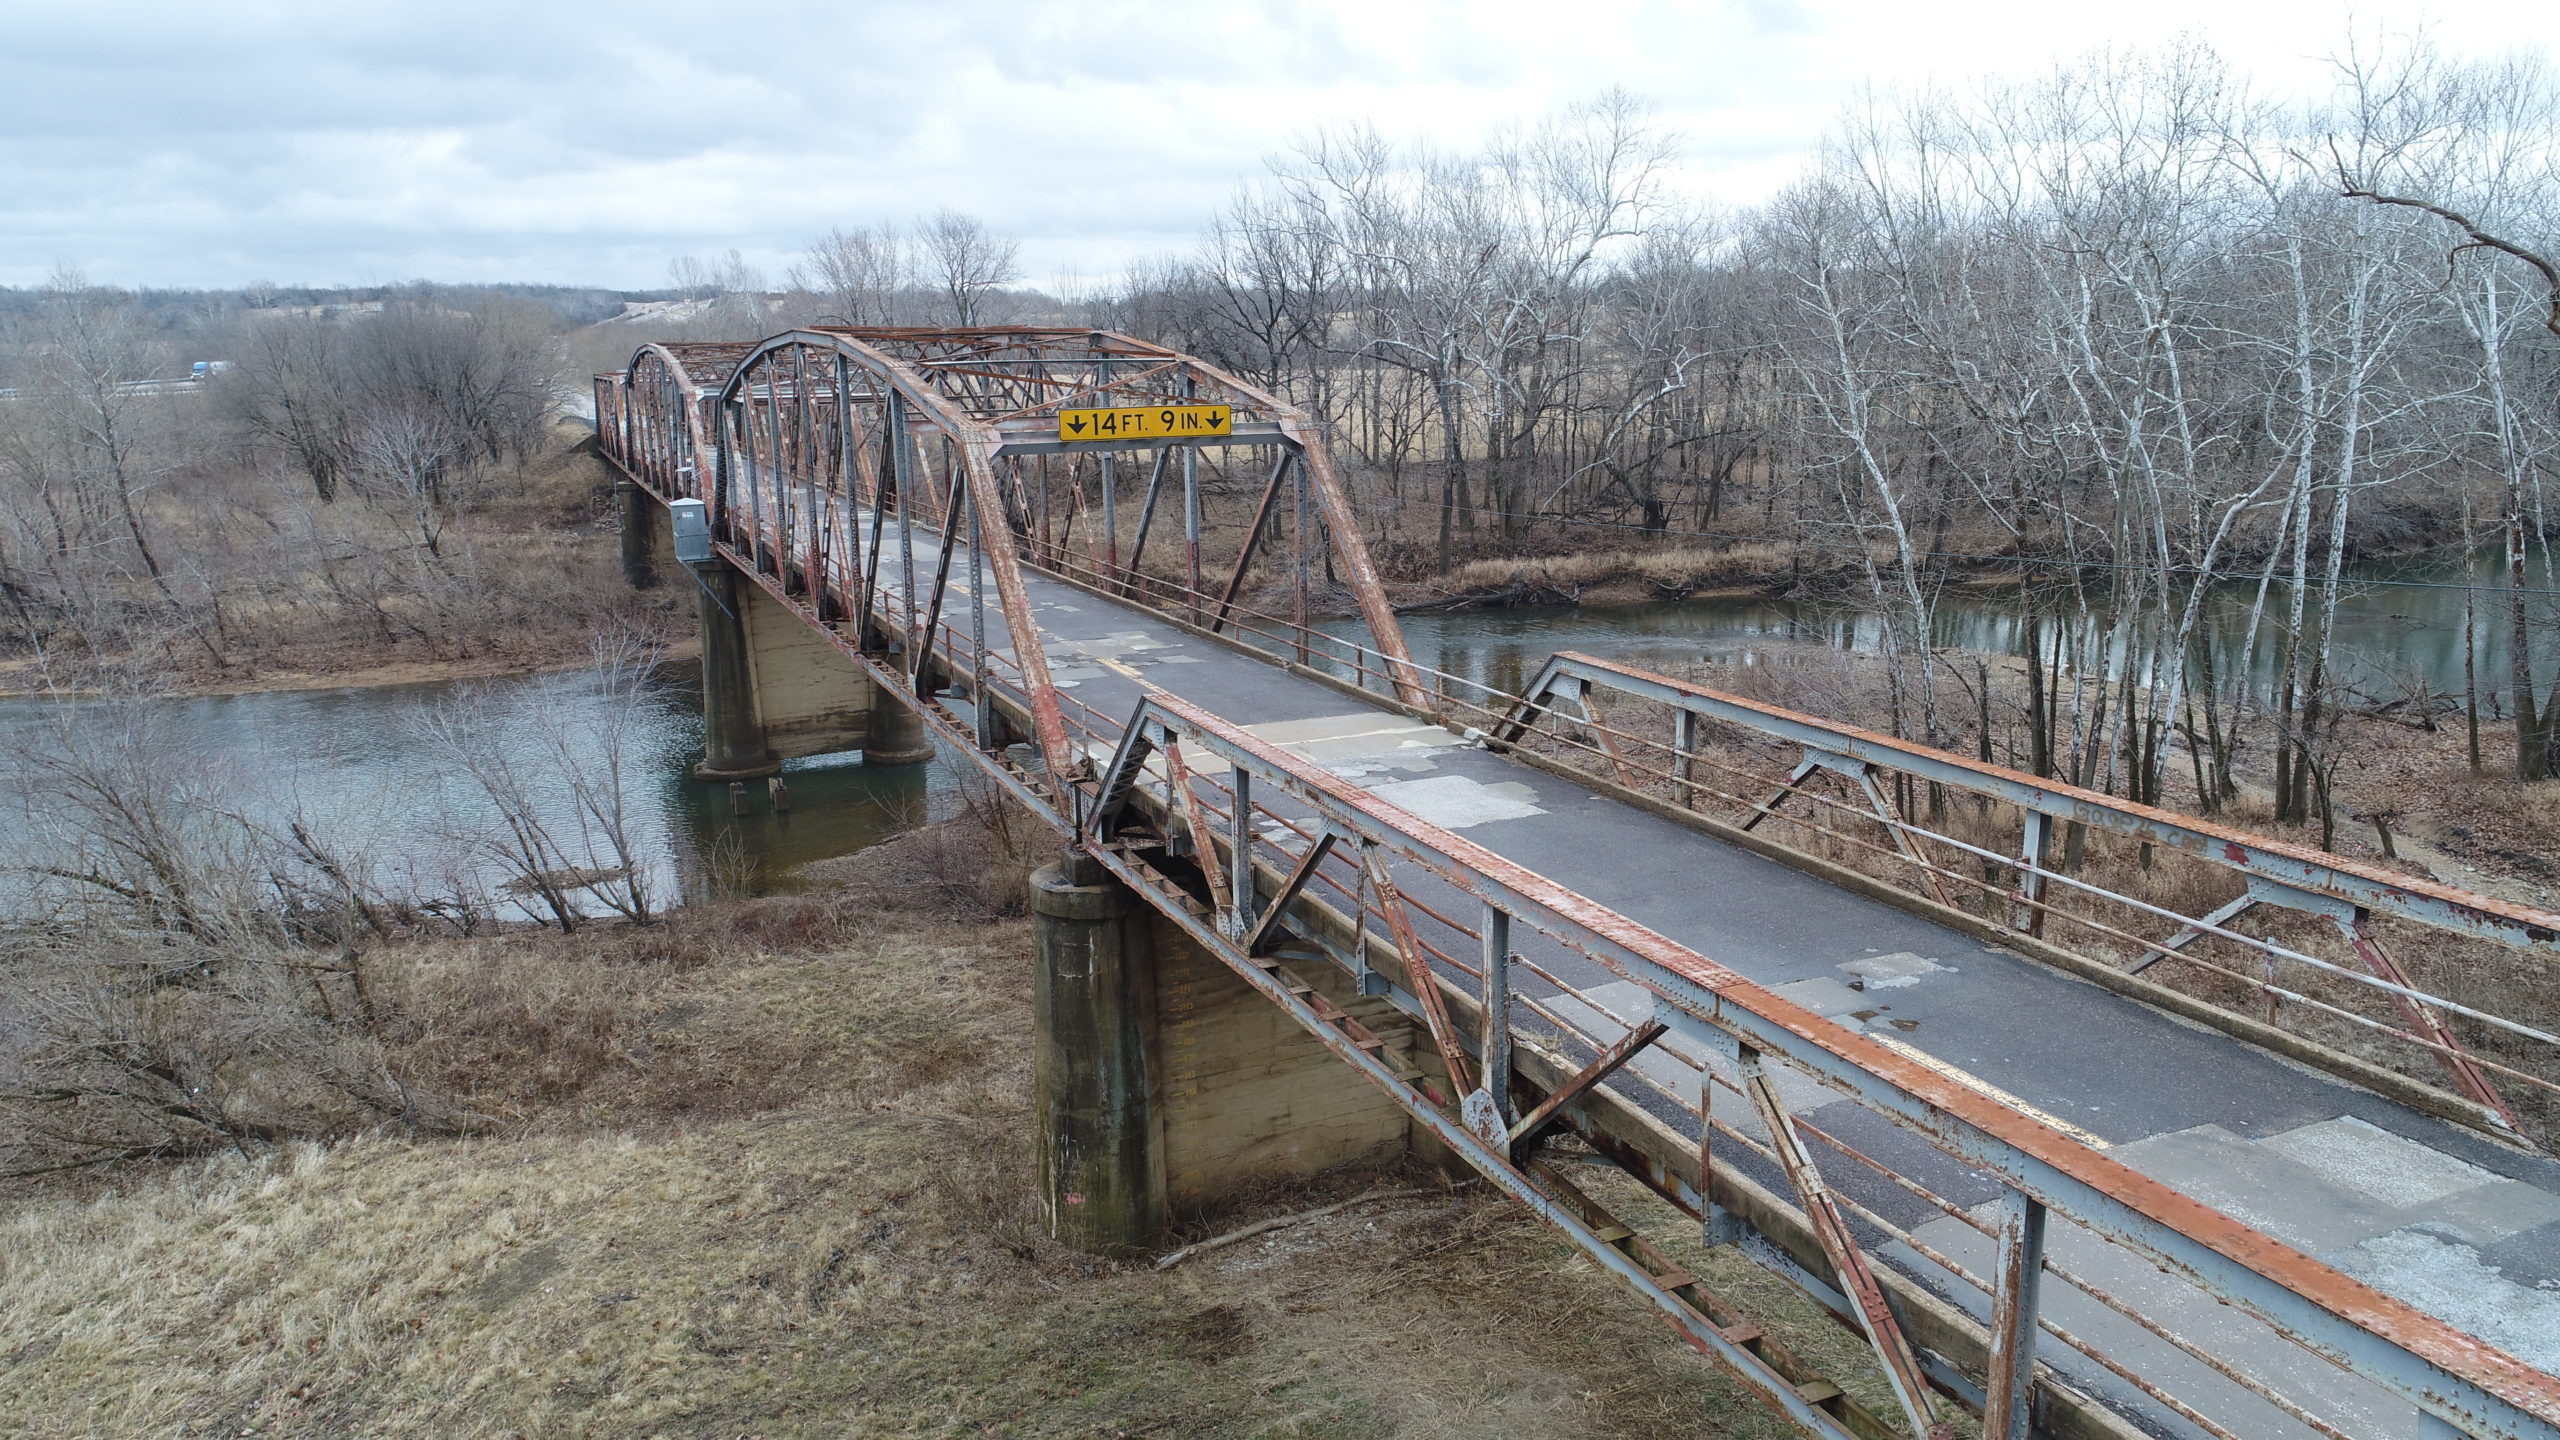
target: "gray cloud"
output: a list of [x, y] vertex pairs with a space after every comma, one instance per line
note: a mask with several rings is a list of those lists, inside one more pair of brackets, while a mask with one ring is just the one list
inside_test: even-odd
[[1067, 4], [877, 0], [739, 8], [669, 3], [436, 3], [366, 7], [287, 0], [64, 6], [20, 0], [0, 7], [0, 283], [30, 284], [61, 260], [123, 284], [526, 279], [642, 286], [661, 282], [670, 255], [738, 248], [775, 271], [819, 230], [957, 205], [1023, 236], [1034, 271], [1105, 274], [1139, 254], [1186, 245], [1236, 182], [1309, 128], [1354, 119], [1453, 142], [1620, 84], [1654, 99], [1687, 138], [1695, 188], [1748, 198], [1777, 182], [1859, 82], [1910, 82], [1984, 67], [2026, 69], [2101, 41], [2155, 42], [2183, 28], [2204, 30], [2245, 63], [2292, 64], [2343, 34], [2343, 4], [2293, 0], [2233, 20], [2202, 0], [2161, 0], [2134, 17], [2063, 17], [2023, 0], [1982, 0], [1977, 17], [1877, 0], [1643, 0], [1569, 8], [1520, 0], [1249, 0], [1212, 6], [1141, 0]]

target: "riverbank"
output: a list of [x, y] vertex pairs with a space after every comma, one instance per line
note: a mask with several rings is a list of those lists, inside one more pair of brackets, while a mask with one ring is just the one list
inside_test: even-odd
[[[1583, 546], [1562, 541], [1521, 554], [1481, 556], [1458, 563], [1443, 575], [1416, 569], [1409, 561], [1391, 574], [1387, 587], [1398, 608], [1410, 612], [1564, 606], [1618, 607], [1704, 598], [1781, 597], [1809, 589], [1845, 595], [1864, 594], [1868, 572], [1836, 546], [1800, 547], [1772, 539], [1676, 544]], [[2018, 591], [2032, 574], [2062, 580], [2063, 568], [2032, 569], [2000, 557], [2001, 543], [1984, 540], [1976, 558], [1952, 558], [1932, 586], [1946, 594], [1995, 595]], [[2415, 542], [2360, 550], [2349, 564], [2349, 575], [2374, 575], [2444, 564], [2462, 552]], [[2234, 577], [2254, 576], [2264, 555], [2226, 555], [2223, 570]], [[1881, 546], [1872, 557], [1879, 571], [1892, 574], [1898, 557]], [[2492, 591], [2506, 584], [2501, 574], [2482, 581]], [[1410, 557], [1410, 543], [1391, 547]]]
[[1628, 605], [1709, 595], [1780, 594], [1792, 580], [1787, 550], [1775, 544], [1744, 544], [1722, 547], [1669, 546], [1640, 549], [1605, 549], [1536, 556], [1476, 559], [1457, 566], [1445, 575], [1397, 582], [1395, 598], [1401, 609], [1416, 610], [1552, 605]]
[[633, 591], [620, 575], [610, 472], [583, 425], [554, 426], [540, 452], [475, 467], [439, 511], [416, 511], [352, 491], [322, 502], [293, 477], [240, 467], [214, 470], [201, 486], [167, 487], [150, 502], [169, 562], [198, 587], [173, 614], [155, 592], [107, 593], [90, 611], [53, 616], [39, 651], [26, 635], [0, 661], [0, 695], [148, 692], [192, 696], [391, 685], [571, 669], [585, 662], [599, 627], [634, 628], [657, 638], [671, 656], [693, 650], [689, 590], [675, 582]]
[[[268, 669], [253, 677], [184, 679], [155, 693], [171, 697], [206, 697], [370, 689], [566, 673], [587, 668], [594, 662], [591, 650], [572, 647], [564, 636], [554, 653], [532, 655], [402, 660], [367, 666], [313, 670]], [[79, 699], [111, 693], [97, 683], [71, 686], [49, 684], [41, 660], [0, 661], [0, 699], [44, 698]], [[658, 641], [661, 659], [671, 663], [691, 663], [699, 659], [699, 635], [680, 631]]]
[[[905, 882], [900, 865], [937, 862], [890, 844], [828, 892], [687, 911], [666, 926], [391, 946], [367, 958], [402, 1056], [431, 1061], [412, 1078], [491, 1118], [483, 1134], [444, 1140], [378, 1133], [0, 1190], [0, 1410], [28, 1433], [65, 1436], [998, 1435], [1777, 1437], [1784, 1429], [1517, 1207], [1421, 1173], [1340, 1175], [1276, 1189], [1191, 1227], [1187, 1240], [1389, 1186], [1421, 1192], [1273, 1233], [1167, 1271], [1092, 1261], [1049, 1244], [1032, 1205], [1028, 930], [991, 877], [973, 912]], [[1855, 1357], [1855, 1341], [1809, 1318], [1798, 1342]]]

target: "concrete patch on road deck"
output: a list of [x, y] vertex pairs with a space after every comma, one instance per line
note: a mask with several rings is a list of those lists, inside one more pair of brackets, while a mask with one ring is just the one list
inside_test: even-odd
[[2349, 1115], [2306, 1125], [2256, 1141], [2257, 1145], [2312, 1168], [2328, 1180], [2399, 1212], [2404, 1222], [2470, 1245], [2490, 1245], [2536, 1227], [2560, 1222], [2560, 1196], [2500, 1175]]
[[2115, 1158], [2289, 1244], [2326, 1258], [2395, 1226], [2395, 1210], [2279, 1152], [2265, 1148], [2218, 1125], [2209, 1124], [2153, 1137], [2116, 1148]]
[[1954, 968], [1913, 952], [1897, 952], [1870, 956], [1839, 964], [1835, 968], [1858, 979], [1866, 990], [1903, 988], [1917, 984], [1924, 976], [1935, 973], [1952, 973]]
[[1074, 640], [1045, 635], [1045, 648], [1051, 663], [1051, 679], [1062, 688], [1072, 688], [1080, 682], [1113, 675], [1136, 680], [1140, 669], [1180, 661], [1196, 663], [1196, 658], [1172, 653], [1173, 642], [1141, 629]]
[[2560, 1363], [2560, 1289], [2538, 1279], [2518, 1280], [2482, 1258], [2480, 1248], [2560, 1219], [2560, 1198], [2354, 1118], [2338, 1116], [2253, 1142], [2213, 1124], [2158, 1136], [2115, 1150], [2116, 1158], [2380, 1289], [2546, 1369]]
[[2364, 1241], [2336, 1262], [2340, 1269], [2541, 1369], [2560, 1372], [2560, 1290], [2547, 1285], [2528, 1288], [2506, 1278], [2501, 1270], [2483, 1263], [2477, 1249], [2418, 1230], [2405, 1229]]
[[1369, 787], [1370, 793], [1434, 825], [1454, 830], [1491, 822], [1527, 818], [1549, 813], [1535, 804], [1536, 794], [1529, 786], [1516, 782], [1484, 783], [1462, 775], [1440, 775], [1418, 780], [1393, 782]]
[[1418, 773], [1437, 770], [1436, 752], [1464, 744], [1459, 737], [1437, 725], [1375, 711], [1248, 726], [1253, 734], [1349, 779], [1386, 769]]
[[1171, 642], [1144, 630], [1133, 630], [1102, 636], [1067, 641], [1050, 635], [1050, 652], [1053, 656], [1069, 654], [1095, 659], [1119, 659], [1152, 651], [1170, 648]]
[[1853, 1030], [1864, 1029], [1864, 1022], [1851, 1012], [1870, 1008], [1871, 1002], [1839, 981], [1826, 977], [1817, 977], [1769, 987], [1771, 993]]
[[2351, 1116], [2309, 1124], [2256, 1142], [2322, 1172], [2327, 1177], [2384, 1204], [2399, 1207], [2422, 1204], [2496, 1182], [2500, 1177], [2479, 1167]]
[[[1339, 776], [1357, 780], [1382, 771], [1425, 772], [1437, 769], [1435, 753], [1467, 743], [1439, 726], [1376, 711], [1247, 725], [1247, 732]], [[1185, 763], [1195, 775], [1222, 776], [1230, 768], [1224, 759], [1188, 743], [1182, 748]], [[1520, 791], [1523, 799], [1536, 798], [1525, 785], [1508, 784], [1485, 788]], [[1149, 761], [1149, 778], [1163, 779], [1160, 759]], [[1095, 742], [1087, 748], [1107, 762], [1109, 747]], [[1151, 663], [1170, 663], [1191, 657], [1164, 654]], [[1531, 809], [1521, 814], [1543, 814], [1543, 810]], [[1147, 658], [1128, 663], [1151, 664]], [[1062, 668], [1053, 674], [1072, 673]]]

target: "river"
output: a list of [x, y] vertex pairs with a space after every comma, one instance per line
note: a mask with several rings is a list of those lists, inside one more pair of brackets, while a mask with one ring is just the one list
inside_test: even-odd
[[[691, 780], [687, 769], [702, 753], [698, 682], [690, 667], [669, 667], [638, 689], [637, 703], [622, 708], [595, 675], [585, 672], [392, 686], [130, 701], [0, 699], [0, 737], [18, 757], [79, 754], [82, 774], [121, 774], [133, 792], [197, 819], [235, 816], [273, 834], [297, 821], [367, 867], [381, 892], [407, 897], [478, 893], [509, 919], [527, 916], [508, 896], [503, 815], [484, 784], [421, 737], [422, 727], [460, 728], [485, 753], [507, 757], [536, 808], [565, 838], [575, 864], [610, 864], [605, 845], [585, 855], [573, 786], [620, 776], [626, 828], [654, 903], [787, 888], [801, 865], [853, 852], [951, 811], [953, 776], [941, 762], [873, 768], [851, 755], [790, 762], [783, 775], [792, 806], [778, 811], [761, 781], [746, 787], [744, 814], [733, 814], [728, 789]], [[81, 852], [85, 827], [61, 783], [20, 784], [8, 797], [14, 821], [0, 837], [0, 863], [59, 866]]]
[[[1411, 614], [1402, 623], [1418, 663], [1514, 694], [1554, 651], [1572, 649], [1637, 663], [1683, 660], [1749, 665], [1784, 647], [1808, 645], [1872, 652], [1885, 640], [1880, 616], [1835, 603], [1718, 595], [1642, 605], [1515, 608]], [[2510, 651], [2503, 558], [2493, 549], [2468, 556], [2445, 553], [2359, 565], [2349, 574], [2340, 603], [2333, 653], [2343, 676], [2372, 699], [2389, 699], [2423, 684], [2435, 694], [2462, 693], [2465, 587], [2477, 587], [2477, 671], [2483, 692], [2503, 685]], [[2262, 694], [2277, 679], [2282, 653], [2276, 625], [2288, 607], [2283, 585], [2269, 588], [2266, 624], [2256, 646], [2243, 647], [2255, 584], [2223, 581], [2212, 592], [2206, 614], [2206, 643], [2218, 675], [2234, 674], [2246, 647], [2255, 683]], [[2004, 654], [2021, 653], [2025, 625], [2016, 596], [2009, 591], [1949, 590], [1936, 606], [1936, 642], [1944, 647]], [[2554, 588], [2548, 559], [2536, 557], [2528, 583], [2547, 593]], [[2553, 596], [2544, 592], [2533, 600], [2536, 625], [2552, 624]], [[1357, 639], [1356, 621], [1325, 627]]]
[[[802, 865], [855, 851], [955, 810], [954, 774], [941, 762], [874, 768], [851, 756], [792, 762], [784, 772], [792, 808], [778, 811], [763, 785], [748, 786], [743, 813], [733, 813], [728, 790], [691, 780], [687, 768], [702, 752], [697, 683], [690, 669], [667, 668], [623, 708], [592, 673], [127, 702], [0, 698], [0, 737], [19, 756], [60, 753], [65, 732], [82, 734], [93, 759], [118, 764], [159, 802], [192, 815], [235, 815], [277, 834], [297, 819], [368, 868], [378, 889], [403, 896], [481, 893], [502, 913], [530, 913], [506, 896], [510, 872], [491, 846], [505, 834], [501, 814], [477, 778], [420, 738], [421, 728], [463, 724], [480, 753], [507, 757], [544, 814], [574, 833], [574, 783], [619, 773], [632, 844], [656, 903], [788, 888]], [[1873, 649], [1881, 638], [1877, 617], [1827, 605], [1744, 596], [1621, 607], [1527, 608], [1411, 615], [1404, 624], [1419, 662], [1514, 692], [1553, 650], [1579, 649], [1640, 663], [1700, 659], [1749, 665], [1783, 644]], [[2338, 642], [2342, 663], [2370, 693], [2391, 694], [2419, 679], [2438, 692], [2460, 692], [2464, 574], [2485, 586], [2479, 645], [2484, 687], [2504, 677], [2505, 629], [2492, 612], [2504, 574], [2495, 556], [2431, 557], [2363, 567], [2342, 603]], [[9, 799], [18, 814], [0, 837], [0, 866], [60, 865], [79, 853], [81, 827], [59, 788], [21, 786]], [[2015, 653], [2022, 625], [2012, 596], [1958, 591], [1939, 610], [1941, 644]], [[2215, 596], [2212, 643], [2226, 672], [2235, 661], [2252, 589], [2234, 584]], [[2262, 639], [2256, 664], [2262, 683], [2272, 675], [2276, 647]]]

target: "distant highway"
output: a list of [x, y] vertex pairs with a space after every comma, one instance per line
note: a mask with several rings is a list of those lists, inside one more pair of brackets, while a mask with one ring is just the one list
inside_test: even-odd
[[[146, 394], [187, 393], [201, 388], [200, 382], [182, 378], [136, 380], [118, 383], [114, 388], [118, 394]], [[22, 388], [0, 387], [0, 400], [14, 400], [22, 397]]]

